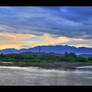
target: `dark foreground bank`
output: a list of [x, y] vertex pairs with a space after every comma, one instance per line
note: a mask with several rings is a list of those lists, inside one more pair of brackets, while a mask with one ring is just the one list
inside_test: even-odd
[[85, 66], [92, 66], [92, 63], [82, 63], [78, 62], [76, 63], [64, 62], [50, 63], [37, 63], [27, 62], [23, 62], [19, 61], [21, 62], [17, 62], [7, 61], [9, 62], [5, 61], [0, 61], [0, 66], [15, 66], [24, 67], [28, 67], [32, 66], [33, 67], [37, 67], [49, 69], [54, 69], [52, 68], [56, 69], [60, 68], [71, 69], [76, 69], [76, 67]]

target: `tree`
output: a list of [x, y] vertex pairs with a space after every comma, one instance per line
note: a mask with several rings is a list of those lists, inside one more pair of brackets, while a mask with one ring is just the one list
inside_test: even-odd
[[69, 55], [66, 51], [64, 54], [64, 57], [68, 57]]
[[91, 61], [92, 61], [92, 57], [88, 57], [88, 60]]
[[75, 57], [77, 57], [75, 53], [72, 52], [68, 55], [71, 57], [77, 58]]

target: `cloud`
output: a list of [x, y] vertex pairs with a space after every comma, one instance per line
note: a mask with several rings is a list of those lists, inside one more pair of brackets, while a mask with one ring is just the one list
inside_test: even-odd
[[63, 36], [59, 37], [54, 36], [56, 35], [45, 34], [41, 36], [35, 35], [36, 36], [22, 41], [25, 41], [31, 44], [32, 47], [40, 45], [54, 45], [61, 44], [65, 43], [66, 44], [73, 41], [77, 43], [79, 42], [83, 42], [85, 40], [83, 39], [79, 39], [66, 37]]
[[[92, 44], [89, 42], [92, 41], [92, 20], [92, 7], [69, 7], [61, 7], [55, 6], [57, 7], [0, 7], [0, 35], [1, 33], [4, 35], [1, 35], [0, 38], [1, 39], [4, 41], [7, 41], [7, 39], [13, 39], [14, 41], [9, 40], [13, 43], [14, 42], [20, 44], [20, 45], [16, 47], [18, 48], [22, 47], [20, 46], [29, 47], [29, 45], [34, 44], [32, 45], [33, 47], [35, 42], [36, 43], [35, 46], [39, 45], [57, 44], [63, 43], [71, 45], [74, 43], [74, 45], [79, 46], [80, 44], [83, 45], [83, 44], [86, 46], [92, 46]], [[16, 38], [20, 39], [17, 42], [16, 40], [15, 42]], [[13, 47], [13, 45], [10, 45], [10, 47]], [[33, 35], [35, 37], [30, 37]], [[3, 37], [1, 37], [1, 36], [5, 36]], [[3, 47], [5, 45], [1, 46]], [[81, 39], [83, 40], [78, 40]], [[1, 43], [4, 44], [3, 42]], [[15, 35], [15, 39], [14, 37]], [[29, 38], [29, 42], [28, 40]], [[28, 37], [25, 37], [26, 36]], [[32, 40], [34, 41], [31, 41]], [[78, 43], [79, 42], [81, 43]]]
[[[13, 31], [9, 31], [7, 32], [21, 33], [25, 33], [30, 34], [35, 33], [40, 35], [40, 33], [42, 34], [47, 33], [56, 34], [57, 36], [61, 36], [61, 35], [69, 37], [80, 37], [87, 33], [88, 34], [92, 33], [91, 28], [92, 30], [91, 22], [92, 16], [92, 10], [91, 12], [92, 7], [3, 7], [5, 8], [0, 8], [0, 21], [1, 27], [4, 26], [10, 27], [9, 28]], [[2, 30], [6, 32], [9, 29]], [[86, 25], [89, 24], [86, 22], [89, 22], [90, 25]]]
[[62, 43], [58, 44], [61, 45], [68, 45], [78, 47], [82, 47], [80, 46], [84, 47], [88, 47], [92, 48], [92, 40], [90, 39], [79, 39], [81, 40], [75, 39], [77, 40], [71, 40], [70, 42]]
[[[26, 43], [21, 42], [21, 40], [27, 39], [33, 37], [34, 37], [34, 35], [28, 34], [18, 34], [10, 33], [12, 34], [8, 33], [0, 33], [0, 40], [1, 40], [0, 43], [0, 49], [9, 48], [17, 48], [17, 49], [21, 48], [21, 46], [26, 44], [27, 45], [29, 44], [25, 42]], [[1, 37], [5, 38], [4, 37], [6, 38], [4, 39], [1, 38]]]
[[[30, 46], [30, 48], [35, 46], [42, 45], [53, 45], [65, 43], [70, 43], [68, 42], [74, 41], [78, 43], [79, 42], [83, 42], [83, 39], [75, 39], [77, 38], [74, 39], [66, 37], [57, 37], [54, 35], [46, 34], [39, 36], [40, 35], [26, 34], [22, 34], [8, 33], [0, 33], [0, 41], [1, 39], [0, 44], [0, 49], [9, 48], [14, 48], [18, 49], [23, 48], [29, 48]], [[3, 40], [2, 38], [3, 36]]]

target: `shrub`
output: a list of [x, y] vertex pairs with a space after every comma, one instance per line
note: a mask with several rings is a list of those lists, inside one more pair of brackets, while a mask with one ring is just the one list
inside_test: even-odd
[[88, 62], [88, 59], [81, 56], [78, 56], [77, 59], [77, 61], [82, 62]]
[[88, 60], [91, 61], [92, 61], [92, 57], [88, 57]]

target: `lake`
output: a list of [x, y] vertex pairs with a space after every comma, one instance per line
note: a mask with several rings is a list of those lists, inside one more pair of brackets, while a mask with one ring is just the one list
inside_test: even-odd
[[[46, 86], [57, 85], [55, 86], [62, 85], [60, 86], [67, 85], [65, 86], [70, 85], [92, 85], [92, 70], [91, 70], [92, 67], [88, 67], [90, 68], [90, 70], [77, 69], [75, 70], [62, 70], [48, 69], [44, 69], [36, 67], [12, 67], [4, 66], [0, 66], [0, 85], [15, 85], [13, 86], [20, 85], [29, 86], [34, 85], [32, 86], [42, 85], [46, 85], [44, 86], [48, 85]], [[83, 68], [82, 66], [81, 68]]]

